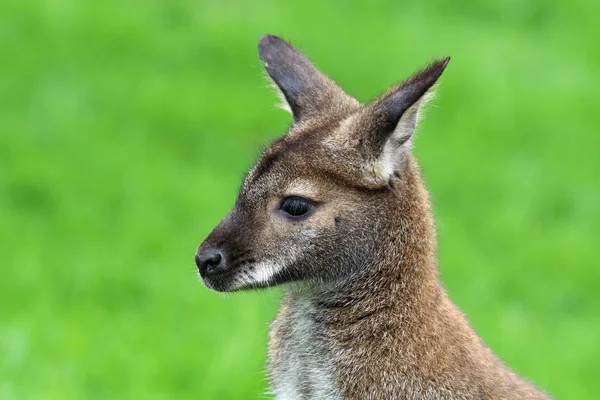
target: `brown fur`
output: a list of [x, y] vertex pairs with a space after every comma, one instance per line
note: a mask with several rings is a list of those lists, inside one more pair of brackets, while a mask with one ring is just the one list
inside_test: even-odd
[[[197, 262], [213, 257], [217, 248], [223, 258], [221, 275], [202, 277], [211, 288], [227, 291], [284, 284], [285, 297], [270, 334], [269, 369], [277, 398], [376, 399], [544, 399], [548, 397], [502, 364], [477, 336], [459, 309], [450, 301], [438, 277], [436, 261], [436, 234], [429, 200], [417, 163], [410, 151], [410, 140], [423, 99], [449, 61], [435, 63], [363, 107], [314, 67], [305, 57], [279, 38], [267, 36], [261, 40], [260, 51], [268, 72], [285, 96], [294, 116], [294, 126], [266, 151], [246, 178], [235, 207], [199, 248]], [[303, 196], [315, 202], [312, 215], [291, 221], [280, 213], [278, 206], [287, 196]]]

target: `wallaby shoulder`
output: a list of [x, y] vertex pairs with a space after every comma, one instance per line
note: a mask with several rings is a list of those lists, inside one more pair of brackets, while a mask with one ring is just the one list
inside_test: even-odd
[[269, 366], [274, 393], [277, 399], [429, 399], [453, 400], [458, 399], [543, 399], [547, 398], [528, 382], [523, 380], [502, 364], [472, 330], [458, 308], [456, 308], [443, 292], [437, 300], [437, 308], [429, 310], [427, 318], [415, 318], [413, 310], [404, 308], [399, 304], [383, 304], [377, 310], [367, 311], [351, 307], [343, 310], [330, 304], [287, 296], [272, 326], [269, 356]]

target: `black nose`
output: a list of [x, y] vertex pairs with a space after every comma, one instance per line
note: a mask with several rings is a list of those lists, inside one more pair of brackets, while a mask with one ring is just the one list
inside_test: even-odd
[[214, 276], [219, 274], [225, 271], [225, 261], [221, 251], [219, 249], [211, 248], [206, 249], [199, 249], [199, 250], [195, 257], [195, 261], [200, 273], [201, 277], [210, 276]]

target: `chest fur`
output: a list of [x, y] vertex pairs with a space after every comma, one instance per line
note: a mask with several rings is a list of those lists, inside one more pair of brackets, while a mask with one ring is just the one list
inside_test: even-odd
[[272, 323], [269, 357], [269, 364], [273, 392], [277, 400], [289, 400], [312, 399], [335, 400], [341, 398], [334, 376], [335, 361], [331, 345], [327, 339], [325, 329], [315, 310], [308, 301], [294, 301], [283, 305], [276, 320]]

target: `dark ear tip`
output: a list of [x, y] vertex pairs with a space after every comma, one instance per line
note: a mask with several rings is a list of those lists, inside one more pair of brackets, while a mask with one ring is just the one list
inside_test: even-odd
[[427, 77], [432, 80], [431, 84], [433, 84], [442, 74], [450, 61], [450, 57], [444, 57], [446, 58], [436, 60], [431, 63], [426, 67], [415, 75], [421, 79]]
[[445, 58], [437, 60], [430, 64], [430, 69], [432, 66], [432, 69], [438, 70], [440, 74], [443, 72], [449, 63], [451, 59], [450, 57], [445, 57]]
[[271, 34], [265, 34], [260, 38], [259, 43], [259, 48], [264, 47], [276, 42], [282, 41], [284, 40], [279, 37]]
[[289, 45], [281, 38], [277, 36], [269, 34], [264, 34], [260, 39], [258, 45], [259, 56], [264, 60], [273, 49], [279, 47], [284, 46], [288, 47]]

